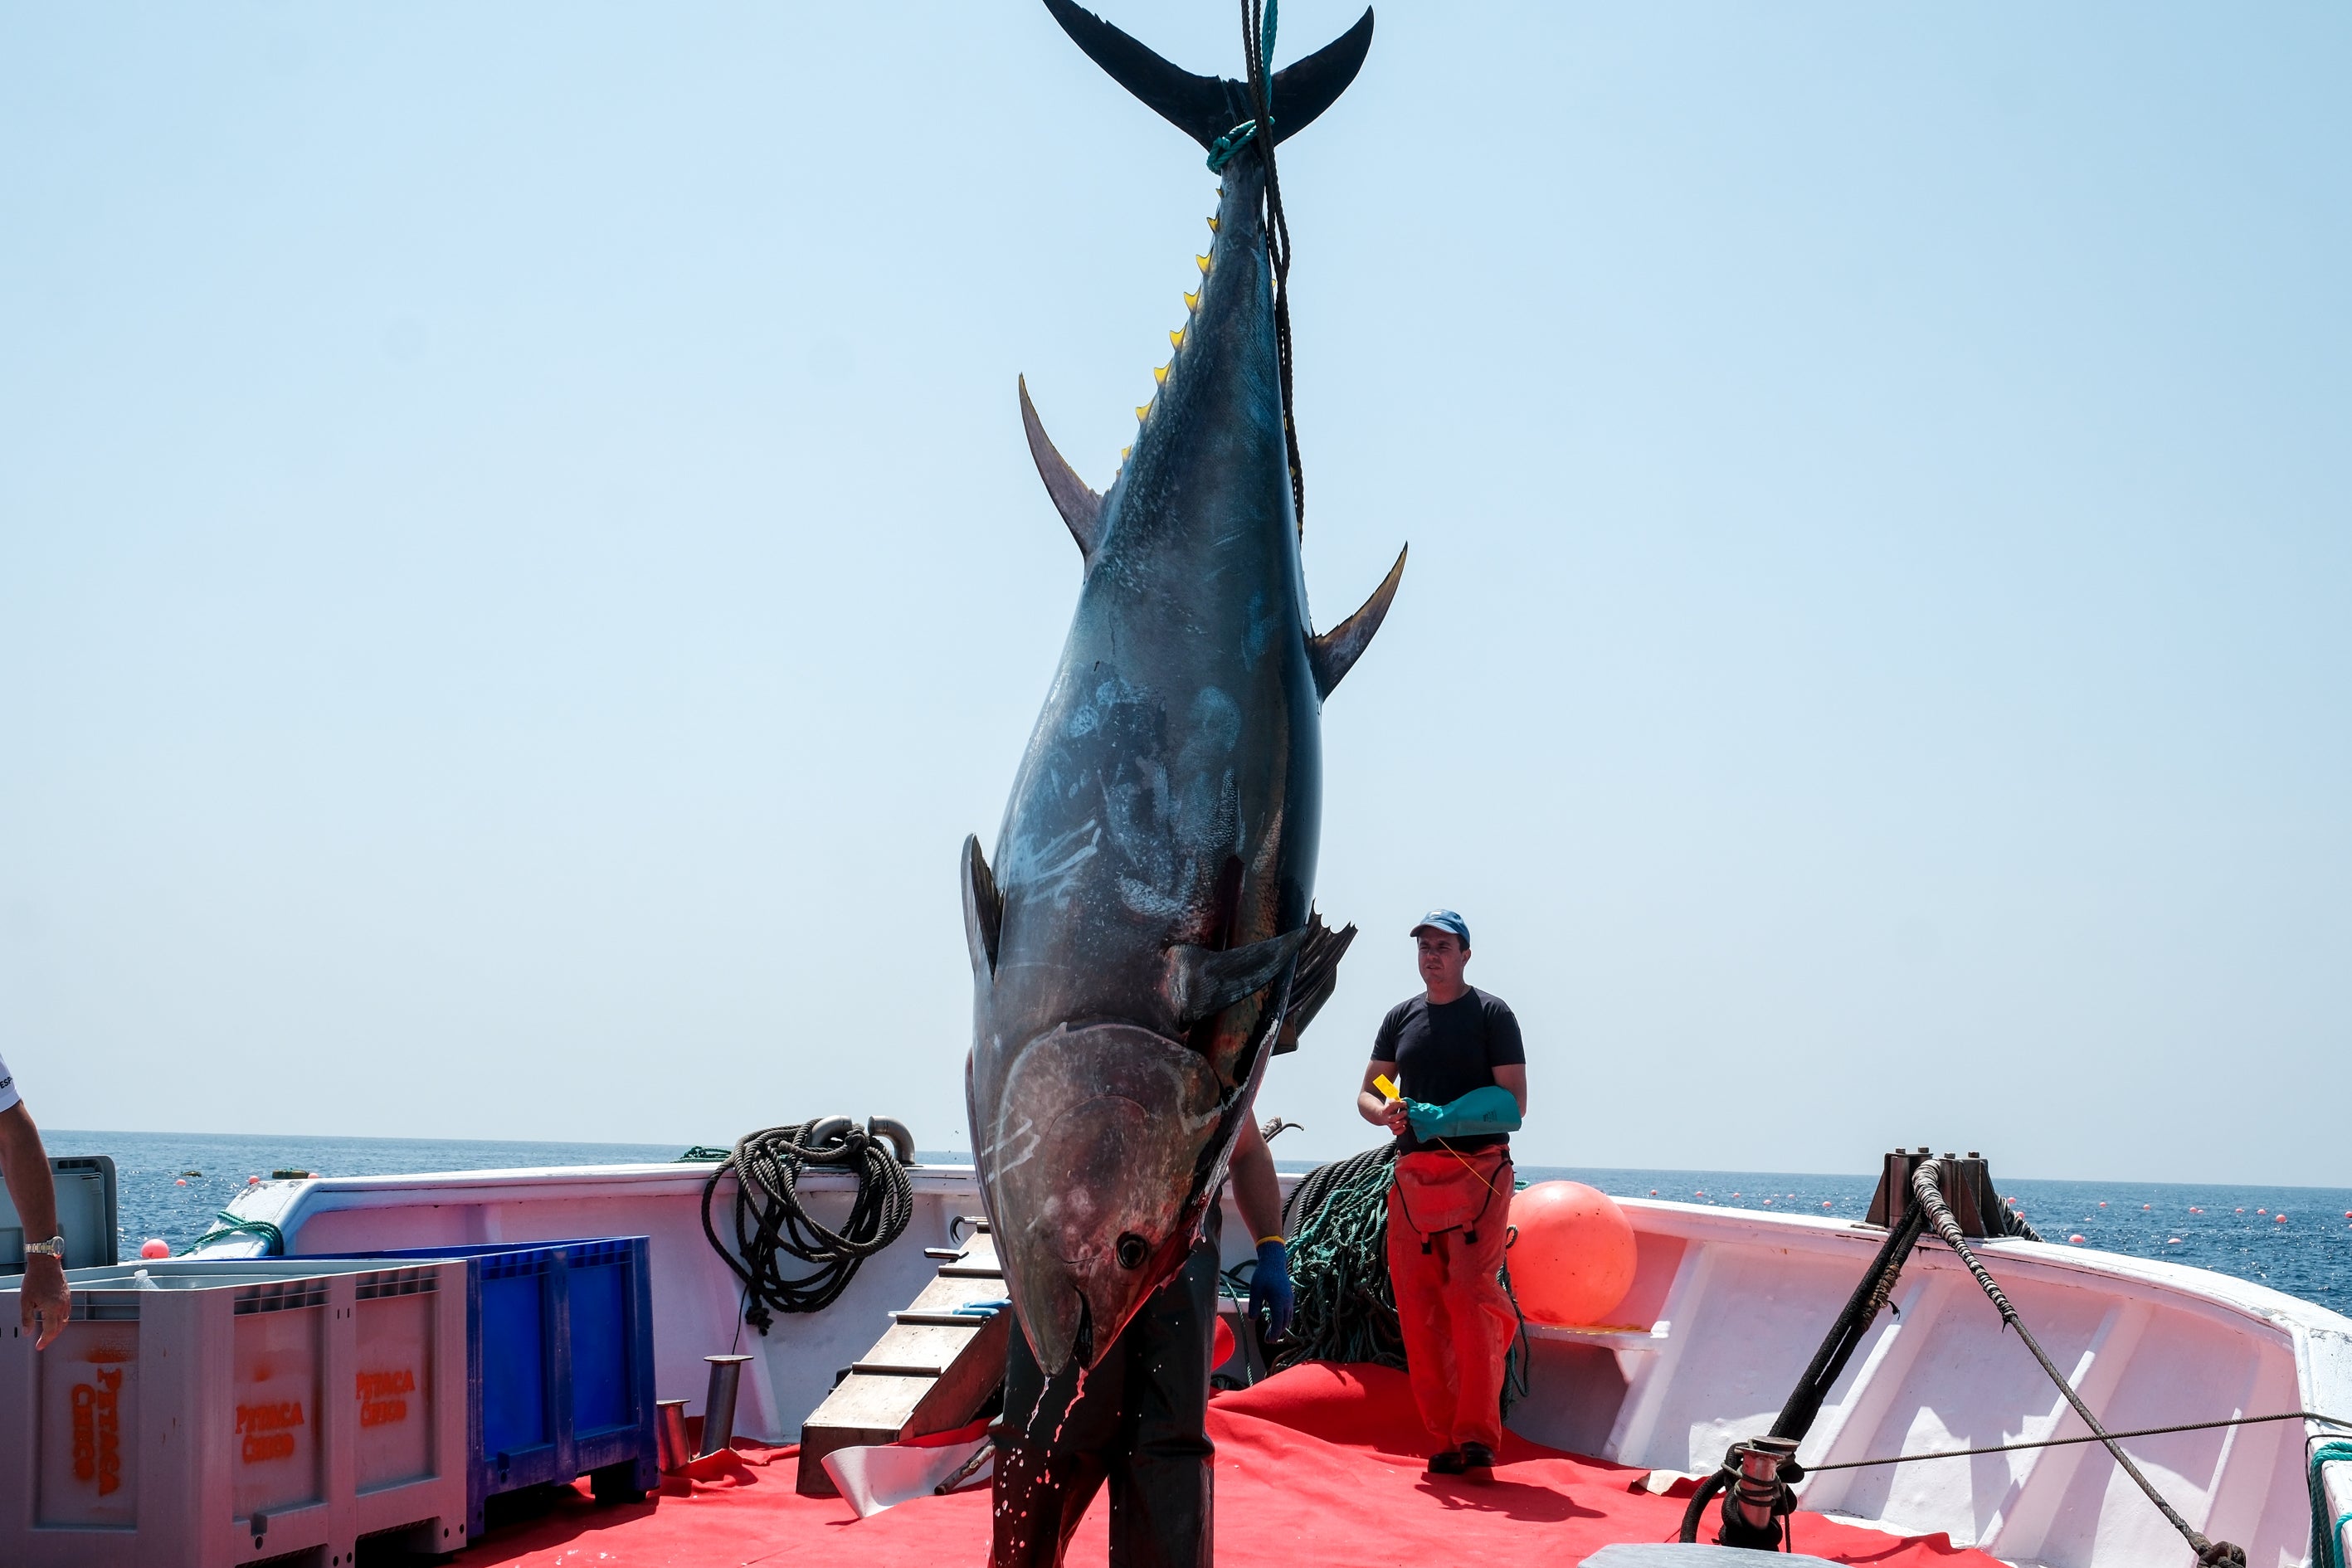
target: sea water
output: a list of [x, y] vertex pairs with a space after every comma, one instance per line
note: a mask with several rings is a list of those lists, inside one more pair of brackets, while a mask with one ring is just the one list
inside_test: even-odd
[[[2046, 1240], [2139, 1257], [2168, 1259], [2243, 1278], [2352, 1315], [2352, 1189], [2002, 1179], [1997, 1183]], [[117, 1163], [120, 1255], [133, 1258], [144, 1239], [159, 1237], [178, 1252], [191, 1246], [250, 1180], [284, 1168], [325, 1175], [366, 1175], [673, 1161], [683, 1152], [673, 1144], [569, 1143], [44, 1131], [52, 1154], [104, 1153]], [[1521, 1180], [1574, 1179], [1617, 1196], [1658, 1197], [1719, 1207], [1861, 1220], [1877, 1175], [1521, 1167]], [[923, 1159], [968, 1163], [969, 1155], [938, 1153]], [[1283, 1160], [1285, 1170], [1310, 1167]]]

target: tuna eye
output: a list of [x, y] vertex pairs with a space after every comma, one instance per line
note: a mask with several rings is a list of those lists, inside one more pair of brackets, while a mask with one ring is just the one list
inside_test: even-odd
[[1118, 1261], [1122, 1268], [1131, 1270], [1141, 1267], [1149, 1256], [1150, 1247], [1145, 1238], [1132, 1233], [1121, 1235], [1116, 1245]]

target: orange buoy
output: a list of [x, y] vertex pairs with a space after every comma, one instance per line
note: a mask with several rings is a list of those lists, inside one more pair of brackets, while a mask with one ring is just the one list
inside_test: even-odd
[[1545, 1181], [1511, 1194], [1510, 1222], [1517, 1233], [1507, 1256], [1512, 1285], [1522, 1311], [1532, 1321], [1559, 1326], [1602, 1326], [1633, 1284], [1638, 1253], [1633, 1226], [1612, 1198], [1587, 1184], [1566, 1181]]
[[140, 1256], [146, 1259], [168, 1258], [171, 1254], [168, 1243], [160, 1238], [150, 1238], [142, 1243], [140, 1251]]
[[175, 1184], [182, 1186], [187, 1185], [187, 1182], [185, 1178], [179, 1178], [175, 1180]]
[[2097, 1206], [2104, 1207], [2109, 1206], [2105, 1201], [2103, 1200], [2099, 1202]]
[[1830, 1201], [1824, 1200], [1822, 1205], [1825, 1210], [1833, 1206]]
[[1235, 1338], [1223, 1315], [1220, 1312], [1215, 1321], [1210, 1366], [1213, 1370], [1224, 1364], [1234, 1354], [1236, 1344]]
[[2283, 1212], [2273, 1216], [2275, 1223], [2286, 1223], [2287, 1217]]
[[2079, 1234], [2069, 1235], [2068, 1241], [2072, 1244], [2079, 1245], [2084, 1243], [2084, 1237]]
[[2144, 1203], [2142, 1206], [2144, 1211], [2148, 1211], [2151, 1207], [2151, 1205]]

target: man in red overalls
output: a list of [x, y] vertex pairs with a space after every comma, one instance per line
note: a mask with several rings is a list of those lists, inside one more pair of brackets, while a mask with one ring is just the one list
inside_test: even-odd
[[[1358, 1101], [1362, 1115], [1397, 1133], [1401, 1147], [1388, 1204], [1387, 1252], [1413, 1391], [1421, 1415], [1440, 1446], [1428, 1461], [1431, 1473], [1486, 1475], [1502, 1437], [1501, 1396], [1506, 1355], [1518, 1324], [1516, 1311], [1500, 1283], [1514, 1177], [1507, 1134], [1519, 1125], [1528, 1101], [1524, 1048], [1517, 1019], [1502, 1000], [1466, 985], [1462, 975], [1470, 952], [1469, 934], [1461, 915], [1441, 909], [1413, 927], [1425, 992], [1391, 1009], [1380, 1027]], [[1394, 1097], [1379, 1087], [1383, 1077], [1400, 1086]]]

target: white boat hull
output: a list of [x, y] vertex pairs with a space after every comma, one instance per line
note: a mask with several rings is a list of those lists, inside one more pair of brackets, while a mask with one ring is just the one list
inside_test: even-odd
[[[710, 1165], [681, 1164], [310, 1180], [266, 1184], [239, 1198], [237, 1215], [276, 1222], [293, 1254], [637, 1234], [652, 1238], [658, 1395], [701, 1400], [705, 1354], [740, 1349], [754, 1354], [738, 1409], [738, 1431], [782, 1443], [936, 1267], [920, 1253], [981, 1208], [970, 1167], [926, 1165], [912, 1172], [916, 1212], [903, 1241], [867, 1263], [835, 1305], [816, 1316], [780, 1317], [765, 1338], [742, 1324], [737, 1280], [704, 1238], [699, 1205]], [[1645, 1468], [1711, 1471], [1732, 1442], [1767, 1430], [1882, 1239], [1846, 1222], [1627, 1199], [1642, 1264], [1614, 1331], [1533, 1327], [1531, 1394], [1512, 1412], [1511, 1426], [1531, 1440]], [[2352, 1321], [2261, 1286], [2178, 1265], [2015, 1240], [1985, 1243], [1982, 1256], [2046, 1349], [2111, 1428], [2137, 1428], [2301, 1409], [2352, 1416]], [[1920, 1246], [1800, 1451], [1805, 1464], [2000, 1445], [2080, 1432], [2054, 1388], [1948, 1250], [1929, 1240]], [[1820, 1473], [1801, 1487], [1801, 1506], [1907, 1534], [1940, 1532], [2014, 1563], [2095, 1568], [2188, 1561], [2177, 1535], [2095, 1444]], [[2130, 1440], [2126, 1449], [2193, 1525], [2246, 1547], [2252, 1568], [2286, 1568], [2308, 1559], [2305, 1441], [2326, 1431], [2296, 1420]], [[2330, 1465], [2326, 1478], [2338, 1515], [2352, 1509], [2352, 1464]], [[814, 1201], [846, 1204], [846, 1181], [813, 1175], [803, 1185]], [[724, 1235], [730, 1187], [713, 1208]], [[251, 1250], [243, 1237], [214, 1252]]]

